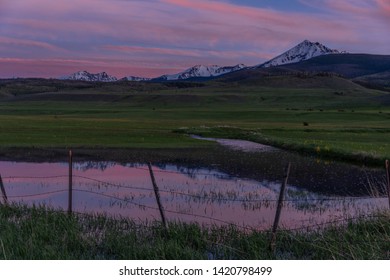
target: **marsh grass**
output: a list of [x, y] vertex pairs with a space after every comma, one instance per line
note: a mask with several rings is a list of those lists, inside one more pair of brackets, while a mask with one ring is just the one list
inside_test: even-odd
[[234, 226], [216, 226], [206, 227], [198, 224], [170, 223], [167, 231], [157, 222], [152, 221], [140, 223], [127, 219], [115, 219], [100, 215], [91, 216], [78, 214], [70, 216], [60, 211], [39, 207], [28, 208], [22, 205], [0, 206], [0, 259], [147, 259], [389, 259], [390, 245], [390, 217], [388, 212], [378, 213], [375, 217], [346, 220], [341, 224], [336, 224], [320, 229], [311, 228], [307, 231], [282, 231], [278, 232], [276, 252], [272, 253], [268, 250], [269, 232], [249, 231], [245, 232]]

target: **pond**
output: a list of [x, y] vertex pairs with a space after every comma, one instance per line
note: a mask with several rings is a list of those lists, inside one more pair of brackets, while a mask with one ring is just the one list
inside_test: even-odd
[[[166, 216], [169, 221], [195, 222], [206, 225], [220, 225], [233, 224], [243, 228], [263, 230], [271, 227], [274, 219], [281, 183], [285, 175], [285, 163], [290, 162], [292, 167], [288, 181], [280, 222], [281, 227], [288, 229], [315, 226], [332, 222], [344, 221], [359, 215], [369, 215], [379, 209], [388, 208], [388, 201], [384, 190], [385, 174], [383, 170], [354, 166], [343, 163], [321, 161], [315, 158], [306, 157], [272, 148], [258, 151], [241, 151], [229, 149], [215, 150], [215, 154], [193, 162], [167, 163], [163, 159], [153, 162], [152, 167]], [[84, 213], [103, 213], [113, 216], [128, 217], [140, 222], [160, 220], [160, 216], [147, 163], [137, 162], [94, 161], [74, 161], [73, 166], [73, 211]], [[68, 162], [32, 162], [0, 161], [0, 171], [9, 201], [35, 205], [43, 204], [66, 211], [68, 200]]]

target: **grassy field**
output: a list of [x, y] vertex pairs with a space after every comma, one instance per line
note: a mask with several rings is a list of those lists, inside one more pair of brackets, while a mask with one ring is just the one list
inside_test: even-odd
[[35, 82], [33, 92], [29, 92], [29, 88], [26, 84], [0, 87], [0, 129], [3, 133], [0, 142], [1, 148], [20, 147], [33, 147], [54, 148], [58, 147], [133, 148], [179, 148], [212, 146], [212, 143], [191, 139], [184, 131], [210, 136], [241, 138], [274, 145], [288, 149], [358, 160], [370, 160], [378, 163], [390, 157], [390, 106], [382, 99], [387, 100], [388, 93], [367, 89], [346, 80], [336, 77], [318, 77], [302, 79], [287, 77], [270, 77], [268, 83], [225, 83], [221, 82], [195, 83], [151, 84], [129, 83], [102, 85], [82, 84], [59, 86], [53, 92], [54, 84], [40, 86], [43, 93], [39, 93], [39, 83]]
[[39, 259], [156, 259], [389, 259], [390, 255], [390, 218], [388, 213], [378, 213], [376, 217], [372, 219], [353, 220], [341, 225], [330, 226], [325, 231], [312, 229], [310, 233], [282, 231], [278, 233], [276, 247], [274, 253], [269, 250], [270, 232], [244, 232], [233, 226], [205, 228], [197, 224], [178, 224], [170, 223], [167, 232], [159, 223], [143, 224], [137, 224], [133, 221], [122, 219], [115, 220], [102, 216], [69, 215], [40, 207], [29, 208], [22, 206], [0, 206], [0, 259], [26, 260]]
[[[23, 151], [62, 148], [108, 149], [120, 153], [121, 149], [157, 149], [162, 150], [195, 148], [193, 157], [209, 156], [206, 151], [216, 145], [211, 142], [193, 139], [187, 134], [194, 133], [207, 136], [246, 139], [302, 152], [382, 165], [385, 158], [390, 158], [390, 110], [388, 93], [364, 88], [340, 77], [270, 77], [265, 79], [243, 82], [224, 82], [147, 84], [136, 83], [95, 84], [80, 82], [74, 83], [38, 80], [30, 81], [12, 81], [0, 83], [0, 156], [12, 157], [12, 153], [18, 149]], [[67, 216], [60, 212], [38, 208], [29, 209], [23, 206], [2, 207], [0, 209], [0, 259], [265, 259], [389, 259], [390, 230], [388, 213], [371, 220], [351, 221], [342, 227], [332, 226], [323, 231], [313, 231], [308, 233], [280, 232], [275, 255], [268, 250], [269, 232], [244, 232], [234, 227], [205, 228], [192, 224], [170, 224], [168, 232], [164, 231], [159, 224], [137, 224], [128, 220], [114, 220], [107, 217]], [[196, 149], [201, 150], [203, 154], [195, 153]], [[248, 156], [245, 161], [255, 160]]]

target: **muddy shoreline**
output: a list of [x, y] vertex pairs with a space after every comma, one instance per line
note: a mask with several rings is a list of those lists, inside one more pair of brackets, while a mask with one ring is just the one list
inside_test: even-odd
[[[184, 161], [189, 155], [191, 159], [196, 154], [215, 151], [214, 149], [206, 148], [190, 148], [182, 149], [178, 148], [172, 149], [160, 149], [120, 148], [85, 148], [81, 147], [73, 148], [49, 148], [27, 147], [25, 148], [13, 147], [8, 148], [0, 147], [0, 161], [9, 161], [40, 162], [56, 162], [67, 161], [68, 159], [69, 150], [72, 150], [74, 161], [112, 161], [120, 163], [133, 162], [151, 162], [162, 161], [169, 162]], [[217, 151], [220, 147], [216, 147]]]

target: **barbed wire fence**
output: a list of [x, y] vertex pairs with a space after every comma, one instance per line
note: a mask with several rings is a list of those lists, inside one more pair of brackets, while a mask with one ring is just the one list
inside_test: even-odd
[[[259, 231], [257, 228], [239, 224], [206, 215], [176, 211], [171, 209], [165, 209], [159, 197], [159, 193], [165, 193], [170, 195], [187, 197], [193, 199], [213, 202], [233, 203], [237, 202], [248, 203], [276, 203], [277, 205], [274, 222], [272, 228], [264, 231], [270, 231], [270, 251], [275, 250], [277, 232], [298, 232], [305, 231], [309, 232], [316, 229], [320, 229], [330, 225], [339, 225], [363, 218], [379, 218], [384, 216], [376, 214], [370, 214], [360, 215], [356, 217], [345, 217], [328, 221], [294, 228], [278, 229], [280, 216], [284, 205], [287, 203], [300, 203], [314, 202], [319, 203], [327, 201], [346, 202], [352, 202], [357, 200], [372, 199], [370, 196], [362, 197], [335, 197], [288, 199], [283, 198], [289, 175], [290, 165], [288, 165], [285, 177], [282, 184], [278, 199], [261, 198], [251, 199], [244, 197], [227, 198], [216, 195], [199, 195], [177, 191], [160, 189], [157, 185], [154, 179], [154, 172], [178, 174], [183, 174], [177, 171], [157, 170], [153, 170], [150, 162], [147, 168], [137, 166], [133, 168], [149, 171], [151, 179], [153, 185], [153, 189], [109, 182], [86, 176], [73, 174], [73, 156], [71, 150], [69, 153], [69, 174], [63, 174], [47, 176], [14, 176], [2, 177], [0, 173], [0, 187], [3, 203], [9, 206], [9, 200], [47, 196], [63, 193], [68, 193], [68, 208], [66, 212], [70, 215], [92, 215], [87, 213], [82, 213], [73, 211], [73, 197], [74, 193], [85, 193], [94, 195], [133, 205], [143, 209], [149, 209], [160, 213], [162, 224], [167, 228], [165, 213], [196, 218], [206, 219], [212, 222], [236, 227], [246, 231]], [[48, 180], [49, 179], [68, 179], [68, 188], [31, 194], [7, 196], [6, 190], [3, 179], [7, 180], [28, 179]], [[133, 201], [130, 199], [92, 190], [87, 190], [73, 187], [73, 180], [77, 178], [97, 183], [107, 188], [112, 188], [151, 192], [154, 191], [157, 207], [152, 206]], [[390, 181], [389, 162], [387, 159], [385, 164], [387, 183], [386, 181], [390, 209]], [[205, 173], [204, 175], [211, 175]], [[196, 174], [201, 175], [201, 173]]]

